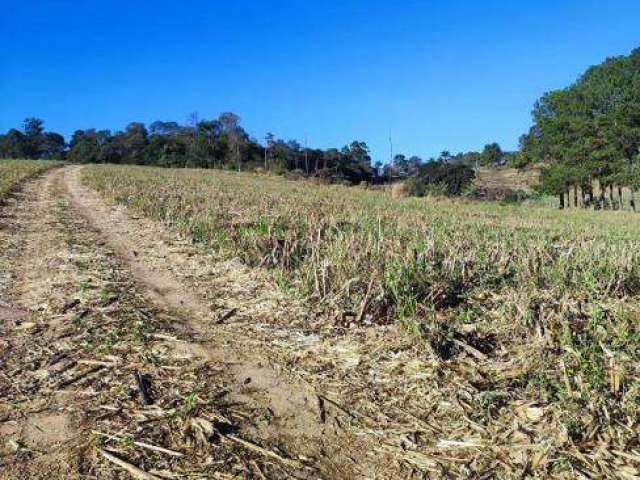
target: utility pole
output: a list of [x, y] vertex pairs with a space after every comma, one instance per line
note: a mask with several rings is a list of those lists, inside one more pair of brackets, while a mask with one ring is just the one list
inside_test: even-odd
[[267, 164], [268, 146], [268, 140], [265, 141], [264, 158], [264, 167], [265, 171], [268, 169]]
[[389, 130], [389, 137], [390, 155], [389, 159], [388, 178], [389, 182], [391, 181], [391, 177], [393, 161], [393, 147], [391, 134], [391, 130]]
[[193, 111], [191, 115], [191, 120], [194, 126], [194, 138], [197, 142], [199, 139], [199, 115], [197, 111]]
[[305, 152], [304, 150], [305, 156], [305, 171], [308, 176], [309, 171], [308, 166], [308, 151], [307, 142], [307, 138], [305, 135]]

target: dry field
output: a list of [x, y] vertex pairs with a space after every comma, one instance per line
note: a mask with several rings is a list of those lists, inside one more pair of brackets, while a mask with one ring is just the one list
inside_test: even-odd
[[[58, 168], [28, 183], [0, 215], [0, 433], [0, 477], [14, 478], [91, 478], [635, 478], [640, 475], [639, 366], [640, 222], [629, 212], [556, 211], [551, 209], [429, 199], [399, 199], [359, 188], [329, 187], [261, 175], [116, 166]], [[18, 164], [0, 162], [0, 168], [13, 169]]]
[[505, 167], [481, 167], [477, 170], [475, 183], [477, 188], [484, 193], [490, 198], [499, 198], [516, 192], [520, 192], [529, 194], [533, 192], [533, 187], [539, 183], [540, 169], [536, 167], [529, 167], [525, 169], [521, 169]]
[[41, 172], [56, 165], [57, 162], [24, 160], [0, 160], [0, 200], [4, 198], [16, 187], [25, 180], [36, 175]]

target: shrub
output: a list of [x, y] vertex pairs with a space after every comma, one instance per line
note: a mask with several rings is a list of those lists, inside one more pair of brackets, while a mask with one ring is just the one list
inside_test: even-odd
[[431, 162], [422, 166], [416, 176], [407, 181], [410, 194], [415, 196], [434, 195], [459, 196], [463, 194], [469, 187], [472, 183], [475, 176], [474, 170], [465, 165], [459, 164], [449, 164], [442, 162]]

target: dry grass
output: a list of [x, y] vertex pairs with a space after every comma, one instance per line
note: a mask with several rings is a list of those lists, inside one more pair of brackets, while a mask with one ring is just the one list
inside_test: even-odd
[[627, 478], [638, 475], [639, 342], [640, 244], [638, 217], [626, 212], [555, 211], [550, 209], [426, 199], [394, 199], [381, 193], [342, 187], [322, 187], [269, 177], [221, 172], [98, 166], [86, 169], [83, 179], [113, 200], [159, 220], [226, 256], [237, 256], [249, 265], [269, 269], [283, 291], [305, 298], [329, 314], [337, 326], [354, 328], [397, 321], [413, 334], [415, 363], [395, 363], [393, 349], [380, 338], [377, 346], [368, 344], [371, 372], [352, 395], [385, 389], [384, 403], [389, 410], [395, 394], [407, 406], [406, 423], [421, 426], [422, 438], [414, 437], [415, 455], [406, 461], [437, 472], [442, 466], [463, 476], [481, 472], [573, 478], [577, 476]]
[[540, 173], [540, 169], [536, 167], [529, 167], [525, 169], [502, 167], [497, 168], [493, 167], [480, 167], [476, 173], [475, 183], [478, 190], [485, 193], [490, 197], [501, 197], [516, 192], [520, 192], [528, 194], [533, 193], [533, 188], [539, 181]]
[[0, 200], [6, 197], [18, 185], [25, 180], [57, 165], [57, 162], [47, 161], [21, 160], [14, 160], [0, 159]]
[[391, 194], [393, 198], [405, 198], [410, 196], [410, 192], [408, 186], [405, 182], [396, 182], [391, 187]]

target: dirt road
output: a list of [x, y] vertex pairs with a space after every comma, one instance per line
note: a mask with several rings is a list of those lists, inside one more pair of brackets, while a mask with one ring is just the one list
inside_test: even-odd
[[[0, 220], [0, 478], [377, 478], [401, 475], [400, 444], [390, 446], [380, 439], [378, 422], [342, 406], [331, 385], [330, 377], [309, 367], [323, 340], [295, 326], [310, 322], [305, 308], [283, 297], [259, 274], [233, 261], [220, 261], [215, 255], [176, 236], [160, 224], [132, 216], [122, 209], [108, 204], [81, 184], [78, 166], [53, 170], [28, 184], [3, 210]], [[335, 355], [335, 363], [351, 361], [349, 354]], [[306, 369], [296, 368], [296, 362], [306, 362]]]

